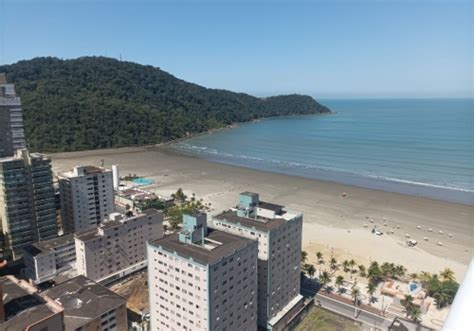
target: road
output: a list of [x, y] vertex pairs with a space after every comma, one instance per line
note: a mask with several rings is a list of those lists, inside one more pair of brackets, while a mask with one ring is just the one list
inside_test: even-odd
[[365, 311], [358, 309], [358, 314], [356, 318], [354, 318], [355, 312], [355, 307], [351, 305], [341, 302], [335, 300], [319, 294], [316, 294], [315, 299], [315, 305], [328, 310], [355, 320], [361, 322], [367, 326], [384, 330], [387, 330], [390, 325], [391, 325], [392, 321], [381, 316]]

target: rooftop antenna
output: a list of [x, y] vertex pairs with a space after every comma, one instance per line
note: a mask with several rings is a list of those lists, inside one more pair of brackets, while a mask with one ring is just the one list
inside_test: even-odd
[[122, 54], [120, 52], [120, 61], [122, 61]]
[[102, 159], [100, 160], [101, 166], [102, 167], [104, 167], [104, 159]]

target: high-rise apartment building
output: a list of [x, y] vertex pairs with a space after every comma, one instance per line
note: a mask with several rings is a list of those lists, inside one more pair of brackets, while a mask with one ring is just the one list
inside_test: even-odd
[[20, 98], [16, 96], [14, 84], [8, 84], [6, 78], [5, 74], [0, 74], [0, 158], [12, 156], [14, 155], [16, 150], [26, 148], [26, 143], [24, 130], [22, 110]]
[[147, 251], [148, 261], [148, 277], [151, 329], [155, 331], [160, 330], [174, 331], [193, 330], [243, 330], [248, 331], [257, 330], [257, 242], [252, 240], [208, 228], [206, 214], [194, 213], [183, 217], [183, 227], [182, 231], [148, 243]]
[[82, 231], [90, 228], [94, 228], [115, 211], [114, 200], [113, 178], [111, 170], [92, 166], [76, 166], [69, 172], [63, 173], [58, 176], [60, 193], [61, 207], [61, 215], [63, 226], [65, 233], [73, 233]]
[[258, 194], [249, 192], [240, 193], [240, 201], [237, 208], [224, 212], [214, 217], [213, 227], [219, 230], [258, 241], [258, 325], [269, 330], [283, 330], [287, 322], [292, 316], [303, 304], [303, 298], [300, 294], [300, 267], [302, 236], [302, 214], [288, 211], [283, 206], [260, 201]]
[[15, 156], [0, 159], [0, 223], [4, 252], [5, 256], [15, 258], [15, 254], [19, 252], [22, 247], [33, 242], [50, 239], [57, 236], [58, 228], [57, 229], [51, 162], [49, 158], [42, 154], [30, 153], [26, 150], [17, 150]]
[[84, 275], [93, 280], [104, 284], [115, 280], [137, 271], [143, 269], [147, 266], [146, 251], [146, 242], [149, 240], [155, 240], [163, 237], [163, 212], [153, 209], [148, 209], [141, 213], [130, 217], [126, 217], [118, 213], [114, 213], [110, 215], [108, 220], [100, 224], [98, 227], [75, 234], [76, 250], [76, 267], [78, 274]]

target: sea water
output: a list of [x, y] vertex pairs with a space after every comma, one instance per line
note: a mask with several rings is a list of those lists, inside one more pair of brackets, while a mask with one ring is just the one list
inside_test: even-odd
[[370, 100], [319, 100], [334, 112], [329, 115], [299, 116], [274, 118], [240, 125], [235, 128], [195, 137], [172, 145], [177, 149], [199, 155], [217, 162], [359, 186], [471, 204], [474, 202], [474, 99], [374, 99]]

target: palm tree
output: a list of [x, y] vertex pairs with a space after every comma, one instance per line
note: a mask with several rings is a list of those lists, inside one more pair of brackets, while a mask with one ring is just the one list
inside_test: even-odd
[[316, 254], [317, 259], [318, 263], [319, 261], [323, 261], [323, 256], [322, 252], [318, 251]]
[[390, 263], [386, 262], [385, 262], [380, 266], [382, 276], [386, 279], [391, 273], [392, 269]]
[[317, 259], [317, 263], [319, 267], [319, 273], [320, 275], [322, 271], [321, 269], [321, 265], [324, 264], [324, 260], [323, 255], [322, 253], [318, 251], [316, 254]]
[[366, 267], [362, 264], [358, 266], [359, 271], [359, 275], [362, 277], [366, 277]]
[[341, 287], [344, 283], [344, 277], [340, 275], [336, 277], [335, 284], [338, 288], [339, 293], [341, 291]]
[[355, 267], [353, 266], [356, 266], [356, 263], [354, 259], [352, 259], [348, 262], [349, 264], [349, 266], [351, 269]]
[[306, 251], [302, 251], [301, 254], [301, 264], [305, 264], [307, 262], [308, 254]]
[[358, 305], [359, 301], [360, 293], [360, 289], [356, 287], [353, 287], [351, 291], [351, 296], [354, 302], [354, 305]]
[[419, 307], [414, 305], [411, 309], [410, 312], [411, 319], [415, 322], [418, 322], [421, 315], [421, 311]]
[[376, 284], [380, 281], [381, 273], [380, 267], [376, 261], [373, 261], [370, 265], [367, 272], [367, 276], [371, 282], [373, 282]]
[[418, 279], [418, 274], [416, 273], [412, 273], [409, 275], [410, 279], [410, 280], [414, 280]]
[[436, 300], [436, 305], [439, 309], [445, 307], [449, 302], [450, 298], [449, 294], [445, 292], [442, 290], [440, 290], [440, 291], [433, 294], [433, 296]]
[[406, 298], [400, 301], [401, 305], [406, 309], [407, 315], [407, 316], [409, 315], [409, 311], [412, 305], [414, 305], [413, 303], [414, 297], [409, 294], [404, 297]]
[[310, 277], [311, 278], [313, 277], [316, 271], [315, 267], [313, 266], [315, 265], [310, 264], [306, 266], [308, 267], [307, 268], [306, 270], [308, 274]]
[[369, 284], [367, 286], [367, 292], [369, 295], [369, 304], [371, 303], [373, 298], [373, 294], [374, 294], [377, 288], [377, 285], [375, 283], [371, 282], [369, 282]]
[[440, 276], [443, 280], [448, 281], [454, 281], [455, 277], [454, 276], [454, 272], [449, 268], [445, 268], [444, 270], [440, 272]]
[[423, 285], [424, 286], [433, 278], [432, 274], [428, 272], [422, 271], [419, 276], [419, 278], [421, 282]]
[[395, 266], [394, 270], [398, 278], [400, 278], [404, 276], [406, 272], [406, 268], [402, 265], [400, 264]]
[[349, 268], [350, 265], [348, 260], [345, 260], [342, 262], [343, 270], [345, 273], [349, 272], [350, 269]]
[[419, 318], [421, 314], [421, 312], [420, 308], [413, 303], [413, 299], [415, 299], [410, 295], [406, 295], [404, 300], [401, 301], [402, 306], [405, 308], [407, 317], [411, 318], [412, 320], [416, 322]]
[[319, 282], [320, 282], [322, 287], [325, 287], [331, 281], [331, 277], [329, 273], [325, 271], [323, 272], [322, 272], [319, 278]]
[[330, 268], [333, 273], [336, 271], [337, 267], [337, 261], [333, 256], [330, 260]]

